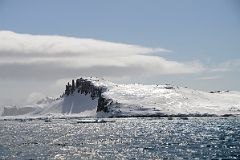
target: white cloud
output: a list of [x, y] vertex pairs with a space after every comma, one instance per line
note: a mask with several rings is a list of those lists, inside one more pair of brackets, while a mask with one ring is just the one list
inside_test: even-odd
[[228, 60], [223, 62], [219, 64], [214, 68], [211, 68], [207, 70], [210, 72], [227, 72], [239, 70], [240, 66], [240, 59], [231, 59], [233, 60]]
[[33, 104], [39, 101], [40, 100], [44, 99], [46, 96], [43, 94], [38, 92], [34, 92], [30, 94], [27, 98], [27, 103], [29, 104]]
[[196, 79], [198, 80], [214, 80], [222, 78], [219, 76], [203, 76], [205, 77], [200, 77]]
[[2, 53], [6, 52], [10, 55], [15, 56], [19, 54], [21, 55], [25, 54], [26, 55], [37, 56], [35, 55], [42, 56], [51, 56], [51, 55], [55, 56], [59, 55], [64, 56], [72, 56], [77, 55], [86, 56], [109, 57], [113, 57], [121, 55], [142, 54], [153, 52], [170, 52], [170, 50], [159, 48], [149, 48], [133, 45], [118, 43], [108, 42], [99, 40], [89, 39], [85, 39], [69, 37], [59, 36], [36, 35], [24, 34], [18, 34], [13, 32], [7, 31], [0, 31], [0, 37], [1, 49], [0, 47]]
[[209, 69], [209, 72], [226, 72], [230, 71], [230, 68], [218, 67], [220, 68], [215, 68]]
[[223, 62], [225, 63], [220, 64], [222, 67], [230, 70], [235, 70], [233, 69], [238, 70], [239, 70], [240, 64], [240, 59], [233, 59], [235, 60], [230, 60]]
[[[111, 76], [112, 74], [116, 75], [116, 72], [121, 73], [121, 76], [125, 76], [133, 74], [161, 75], [162, 74], [175, 74], [196, 73], [206, 70], [199, 62], [190, 62], [186, 63], [168, 60], [162, 57], [153, 56], [148, 54], [154, 52], [171, 52], [170, 50], [159, 48], [150, 48], [137, 45], [133, 45], [109, 42], [99, 40], [78, 38], [59, 36], [35, 35], [25, 34], [19, 34], [8, 31], [0, 31], [0, 73], [6, 77], [15, 73], [5, 73], [7, 69], [5, 68], [10, 68], [12, 72], [19, 72], [20, 68], [25, 69], [27, 73], [23, 73], [24, 77], [28, 77], [38, 70], [40, 75], [44, 75], [47, 70], [51, 70], [53, 74], [48, 74], [48, 76], [56, 76], [53, 72], [66, 75], [65, 77], [69, 76], [65, 70], [80, 70], [82, 73], [90, 71], [94, 73], [98, 73], [102, 76]], [[99, 67], [108, 71], [99, 71]], [[59, 76], [58, 78], [62, 78], [64, 77]], [[59, 71], [61, 68], [62, 72]]]

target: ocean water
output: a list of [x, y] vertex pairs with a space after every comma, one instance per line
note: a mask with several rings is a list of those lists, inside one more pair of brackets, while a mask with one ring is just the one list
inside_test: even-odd
[[177, 118], [170, 120], [166, 118], [130, 118], [106, 119], [107, 123], [80, 123], [79, 119], [54, 119], [48, 123], [43, 120], [22, 121], [24, 122], [14, 120], [8, 121], [0, 120], [0, 159], [91, 159], [240, 159], [240, 117], [218, 118], [209, 117], [207, 118], [191, 118], [184, 120]]

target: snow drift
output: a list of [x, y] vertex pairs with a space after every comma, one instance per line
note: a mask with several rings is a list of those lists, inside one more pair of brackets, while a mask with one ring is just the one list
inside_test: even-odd
[[98, 78], [89, 77], [87, 78], [82, 78], [72, 81], [72, 84], [68, 83], [64, 94], [57, 99], [47, 98], [35, 104], [22, 107], [5, 107], [1, 116], [13, 116], [18, 115], [33, 116], [56, 115], [54, 116], [71, 115], [79, 116], [118, 117], [143, 116], [206, 116], [215, 115], [219, 116], [231, 114], [232, 115], [236, 115], [240, 114], [240, 92], [228, 91], [206, 92], [172, 85], [168, 84], [162, 85], [124, 84], [116, 84], [106, 80]]

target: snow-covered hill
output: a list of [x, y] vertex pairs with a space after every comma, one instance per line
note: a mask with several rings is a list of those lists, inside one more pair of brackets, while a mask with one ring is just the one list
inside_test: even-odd
[[202, 91], [170, 85], [170, 84], [162, 85], [124, 84], [116, 84], [106, 80], [97, 78], [87, 77], [89, 78], [81, 78], [76, 81], [74, 81], [66, 86], [65, 94], [57, 99], [46, 99], [36, 104], [17, 108], [18, 107], [8, 107], [4, 109], [2, 116], [6, 116], [23, 114], [27, 116], [55, 115], [60, 116], [64, 115], [85, 116], [99, 116], [110, 117], [133, 116], [156, 116], [179, 115], [199, 116], [208, 115], [222, 115], [231, 114], [236, 115], [240, 114], [240, 92], [232, 91], [219, 91], [210, 93]]

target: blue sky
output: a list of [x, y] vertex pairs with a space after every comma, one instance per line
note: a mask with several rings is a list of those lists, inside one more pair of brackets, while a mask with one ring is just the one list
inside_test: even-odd
[[[196, 61], [208, 68], [222, 68], [227, 67], [226, 71], [217, 72], [209, 71], [192, 74], [188, 74], [154, 75], [138, 81], [145, 83], [163, 83], [167, 82], [182, 85], [186, 85], [195, 88], [207, 90], [222, 89], [240, 90], [239, 80], [240, 54], [240, 2], [237, 0], [203, 0], [199, 1], [187, 0], [123, 0], [119, 1], [107, 0], [90, 0], [86, 1], [80, 0], [53, 0], [49, 1], [45, 0], [23, 0], [19, 1], [13, 0], [0, 0], [0, 30], [4, 30], [11, 31], [16, 33], [44, 35], [53, 35], [70, 36], [82, 38], [87, 38], [127, 44], [132, 44], [152, 48], [163, 48], [173, 51], [168, 53], [157, 52], [149, 53], [155, 56], [160, 56], [166, 59], [181, 62]], [[19, 83], [6, 77], [1, 79], [2, 83], [14, 84]], [[132, 78], [129, 80], [125, 80], [131, 82], [137, 79]], [[41, 84], [48, 83], [46, 81]]]
[[227, 59], [238, 58], [240, 47], [238, 44], [240, 40], [240, 3], [236, 0], [203, 0], [199, 1], [187, 0], [180, 1], [176, 0], [151, 0], [147, 1], [143, 0], [119, 1], [104, 0], [100, 1], [92, 0], [87, 1], [77, 0], [66, 1], [60, 0], [42, 1], [22, 0], [19, 3], [14, 0], [0, 0], [0, 28], [3, 30], [9, 30], [21, 33], [44, 34], [54, 34], [87, 38], [92, 38], [101, 39], [109, 41], [137, 44], [152, 47], [160, 47], [169, 48], [175, 52], [168, 56], [185, 60], [194, 58], [203, 60], [214, 59], [217, 61], [223, 61]]

